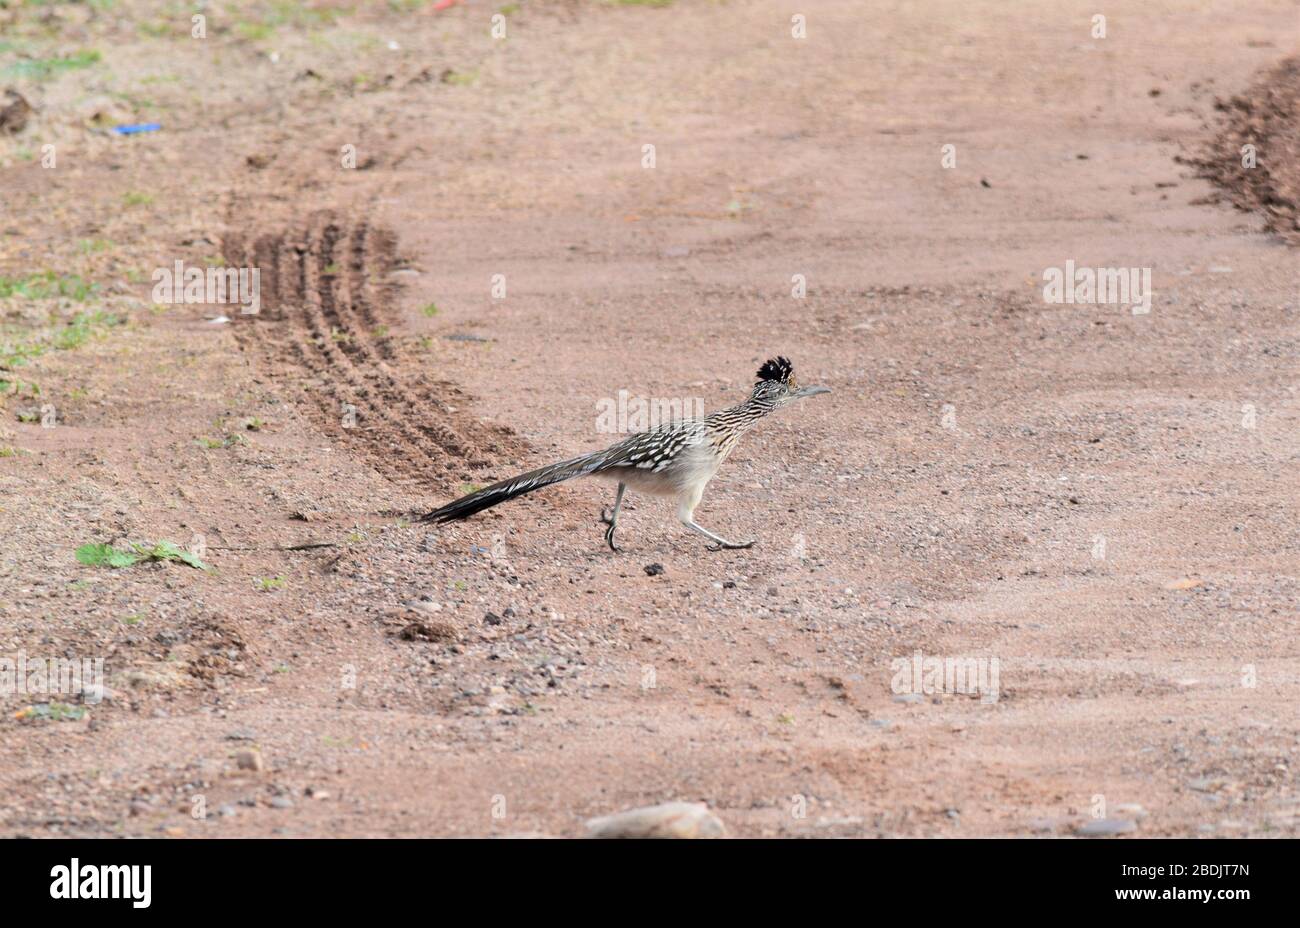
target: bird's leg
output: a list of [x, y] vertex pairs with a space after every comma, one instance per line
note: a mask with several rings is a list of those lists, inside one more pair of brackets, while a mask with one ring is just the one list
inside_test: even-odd
[[708, 546], [710, 550], [735, 549], [749, 548], [756, 542], [752, 540], [743, 542], [731, 542], [709, 531], [696, 523], [693, 518], [693, 511], [702, 495], [703, 487], [701, 486], [696, 490], [690, 491], [687, 496], [679, 501], [678, 512], [678, 517], [684, 526], [712, 540], [716, 544]]
[[600, 518], [608, 527], [605, 532], [605, 539], [612, 551], [616, 552], [620, 550], [613, 542], [622, 501], [626, 487], [626, 483], [620, 482], [617, 489], [616, 498], [612, 513], [608, 517], [603, 506]]
[[742, 549], [751, 547], [755, 544], [754, 540], [742, 542], [731, 542], [713, 533], [699, 525], [692, 520], [684, 520], [683, 524], [688, 528], [714, 541], [714, 545], [707, 546], [709, 550], [715, 551], [725, 549]]

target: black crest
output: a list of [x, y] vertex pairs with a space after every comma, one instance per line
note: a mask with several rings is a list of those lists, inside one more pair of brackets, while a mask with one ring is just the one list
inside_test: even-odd
[[767, 381], [775, 381], [788, 384], [792, 381], [793, 371], [793, 365], [787, 358], [779, 356], [777, 358], [767, 360], [760, 368], [757, 373], [760, 382]]

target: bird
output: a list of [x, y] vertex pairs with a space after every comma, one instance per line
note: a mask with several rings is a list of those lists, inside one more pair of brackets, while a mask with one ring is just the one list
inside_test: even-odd
[[443, 524], [463, 519], [519, 496], [564, 481], [582, 477], [596, 477], [618, 482], [612, 513], [602, 508], [600, 519], [606, 525], [604, 539], [613, 552], [621, 551], [614, 539], [625, 492], [629, 488], [656, 495], [675, 498], [677, 519], [688, 529], [710, 539], [709, 551], [750, 548], [755, 540], [732, 542], [696, 523], [694, 513], [710, 480], [747, 431], [773, 412], [806, 397], [832, 392], [825, 386], [798, 386], [792, 363], [782, 355], [765, 361], [757, 372], [757, 381], [745, 402], [698, 417], [680, 419], [633, 434], [607, 448], [542, 467], [493, 484], [418, 517], [418, 522]]

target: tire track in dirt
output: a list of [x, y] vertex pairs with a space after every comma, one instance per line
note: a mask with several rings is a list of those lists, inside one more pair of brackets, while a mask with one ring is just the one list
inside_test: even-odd
[[452, 409], [444, 397], [464, 398], [456, 386], [430, 378], [421, 368], [426, 365], [389, 332], [400, 322], [391, 308], [394, 285], [388, 282], [397, 264], [395, 236], [364, 221], [351, 224], [330, 212], [312, 213], [304, 227], [255, 236], [228, 235], [222, 246], [227, 266], [261, 268], [261, 313], [236, 317], [235, 334], [242, 348], [258, 358], [260, 367], [319, 431], [397, 482], [443, 487], [493, 465], [499, 456], [515, 453], [522, 443], [508, 428], [486, 425]]

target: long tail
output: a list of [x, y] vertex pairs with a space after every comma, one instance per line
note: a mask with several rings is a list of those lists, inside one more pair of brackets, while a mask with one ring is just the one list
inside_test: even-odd
[[544, 467], [504, 480], [465, 496], [420, 517], [417, 521], [444, 523], [467, 518], [474, 514], [535, 490], [576, 477], [585, 476], [599, 469], [604, 460], [605, 451], [598, 451]]

